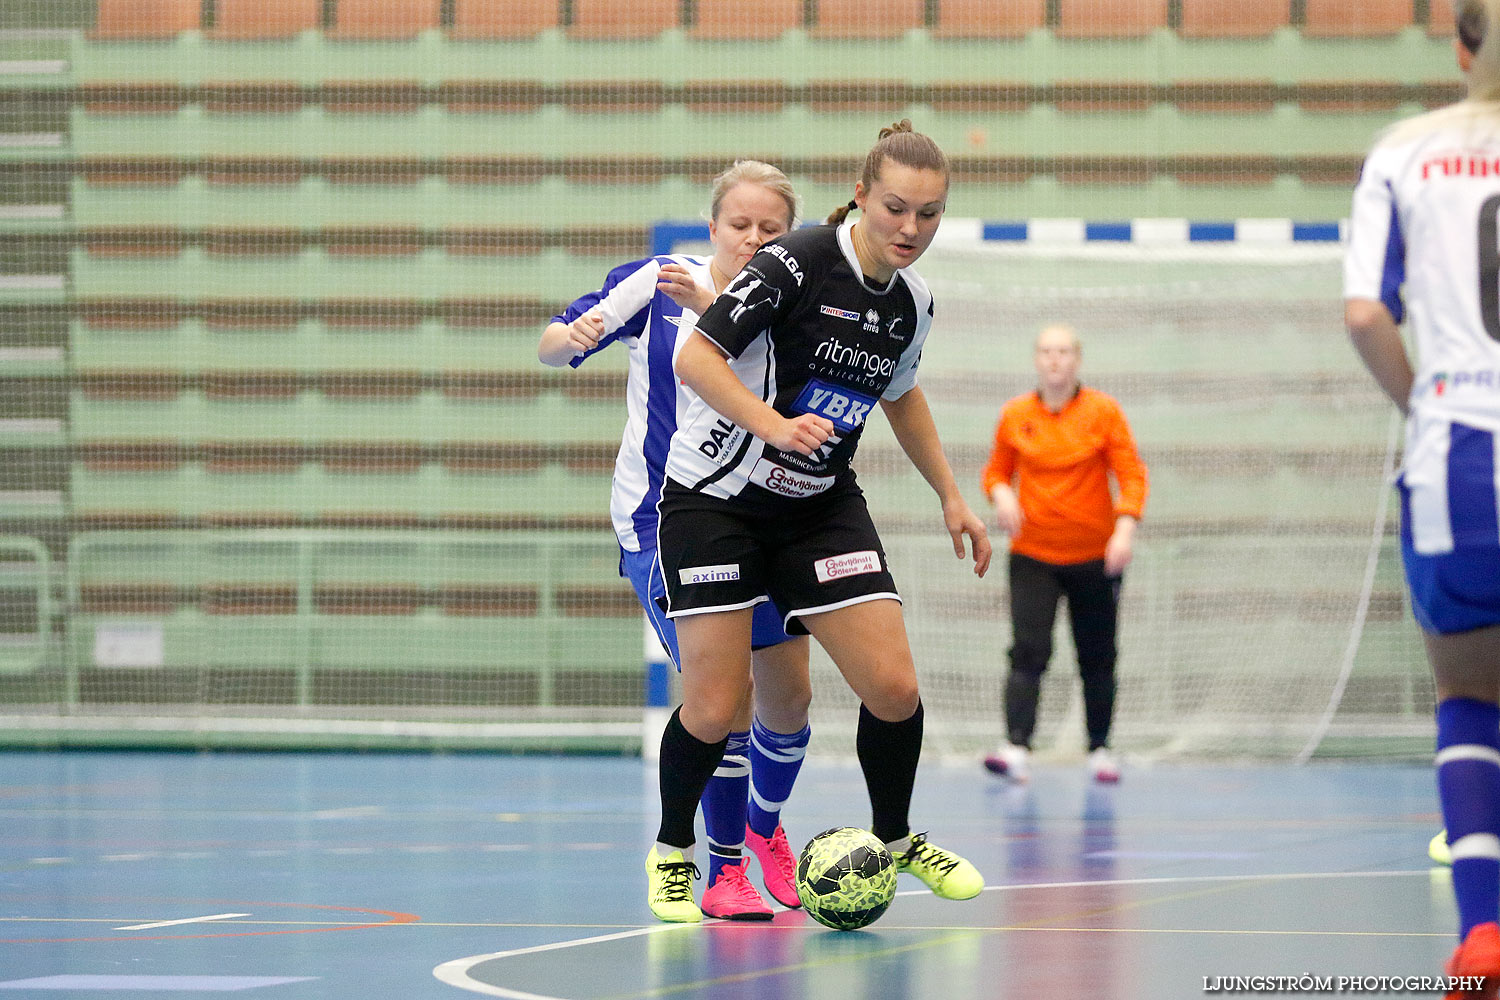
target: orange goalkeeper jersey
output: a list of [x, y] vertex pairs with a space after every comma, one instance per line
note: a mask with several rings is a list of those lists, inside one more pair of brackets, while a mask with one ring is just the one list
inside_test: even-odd
[[[1148, 477], [1120, 405], [1108, 394], [1084, 386], [1058, 413], [1049, 411], [1036, 391], [1009, 400], [1002, 410], [991, 454], [981, 477], [986, 498], [996, 484], [1005, 483], [1016, 488], [1023, 516], [1022, 527], [1011, 543], [1011, 551], [1053, 564], [1071, 564], [1103, 558], [1118, 515], [1141, 518], [1148, 490]], [[1108, 473], [1115, 475], [1119, 498], [1112, 496]]]

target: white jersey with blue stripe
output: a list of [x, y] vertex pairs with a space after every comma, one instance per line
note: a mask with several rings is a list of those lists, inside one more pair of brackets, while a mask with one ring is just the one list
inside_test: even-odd
[[[1415, 551], [1426, 554], [1449, 552], [1454, 548], [1454, 510], [1466, 517], [1474, 503], [1449, 495], [1449, 481], [1474, 481], [1474, 460], [1499, 468], [1492, 443], [1500, 437], [1500, 106], [1467, 101], [1393, 125], [1379, 138], [1367, 158], [1355, 194], [1345, 269], [1345, 298], [1382, 301], [1399, 323], [1408, 319], [1415, 347], [1415, 377], [1410, 398], [1403, 480], [1410, 494]], [[1466, 475], [1459, 475], [1449, 464], [1457, 459], [1465, 463]], [[1500, 544], [1500, 528], [1491, 533], [1490, 544]], [[1484, 437], [1477, 448], [1471, 430]], [[1494, 505], [1493, 488], [1484, 503]], [[1487, 523], [1494, 527], [1493, 507]]]
[[659, 271], [666, 262], [680, 264], [702, 287], [713, 287], [708, 258], [681, 255], [660, 255], [614, 267], [601, 289], [576, 299], [553, 322], [570, 323], [592, 309], [604, 320], [604, 333], [596, 347], [569, 362], [576, 367], [617, 340], [630, 350], [627, 386], [627, 420], [615, 466], [611, 495], [611, 520], [622, 548], [635, 553], [656, 547], [657, 507], [670, 440], [692, 395], [673, 373], [673, 359], [679, 343], [693, 328], [698, 316], [657, 289]]

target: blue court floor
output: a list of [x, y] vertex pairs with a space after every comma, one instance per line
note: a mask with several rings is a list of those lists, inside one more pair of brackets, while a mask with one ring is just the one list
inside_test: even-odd
[[[1020, 1000], [1059, 997], [1154, 1000], [1225, 995], [1230, 976], [1324, 977], [1362, 980], [1362, 995], [1425, 996], [1399, 980], [1437, 975], [1454, 942], [1455, 919], [1446, 870], [1429, 868], [1424, 847], [1439, 825], [1430, 769], [1405, 765], [1129, 767], [1117, 788], [1092, 787], [1078, 767], [1041, 766], [1027, 791], [1003, 786], [978, 766], [923, 765], [913, 812], [916, 829], [973, 859], [990, 884], [975, 901], [940, 901], [907, 875], [893, 908], [867, 931], [839, 934], [788, 910], [768, 924], [659, 925], [645, 908], [643, 862], [658, 818], [654, 771], [635, 758], [385, 754], [0, 753], [0, 998], [43, 1000], [236, 995], [266, 1000], [405, 1000], [475, 996], [582, 999], [677, 998]], [[863, 783], [854, 766], [809, 761], [784, 817], [794, 846], [828, 826], [868, 823]]]

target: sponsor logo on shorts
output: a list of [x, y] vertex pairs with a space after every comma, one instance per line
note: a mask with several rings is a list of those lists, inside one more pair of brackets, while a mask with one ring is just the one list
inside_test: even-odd
[[679, 577], [682, 585], [739, 581], [740, 577], [740, 569], [738, 564], [721, 564], [717, 565], [687, 568], [679, 570]]
[[820, 312], [825, 315], [856, 322], [860, 321], [860, 314], [857, 312], [838, 308], [824, 304], [820, 306]]
[[821, 584], [851, 576], [881, 572], [882, 568], [878, 552], [871, 550], [867, 550], [828, 557], [813, 562], [817, 579]]
[[750, 473], [749, 481], [779, 495], [797, 498], [807, 497], [821, 493], [833, 485], [835, 476], [814, 476], [792, 470], [761, 457]]

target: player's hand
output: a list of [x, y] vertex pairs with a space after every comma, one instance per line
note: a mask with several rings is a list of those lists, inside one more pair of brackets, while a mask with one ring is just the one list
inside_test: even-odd
[[833, 423], [826, 418], [813, 414], [802, 414], [794, 418], [783, 418], [780, 425], [765, 441], [781, 451], [798, 453], [807, 456], [813, 455], [828, 439], [833, 433]]
[[660, 268], [657, 288], [685, 310], [689, 310], [701, 315], [716, 298], [712, 290], [704, 287], [695, 282], [685, 267], [675, 263], [667, 263]]
[[997, 488], [991, 496], [995, 504], [997, 525], [1003, 533], [1013, 536], [1019, 533], [1024, 518], [1017, 495], [1013, 490]]
[[960, 560], [966, 557], [965, 535], [968, 537], [974, 563], [974, 573], [981, 578], [987, 572], [992, 556], [992, 546], [983, 522], [960, 496], [955, 496], [943, 505], [944, 521], [953, 543], [955, 554]]
[[1116, 521], [1116, 526], [1107, 543], [1105, 554], [1105, 572], [1107, 577], [1117, 577], [1122, 574], [1133, 558], [1133, 540], [1135, 521], [1128, 517], [1121, 517]]
[[584, 314], [569, 324], [567, 343], [578, 357], [597, 347], [604, 334], [604, 321], [598, 313], [590, 311]]

